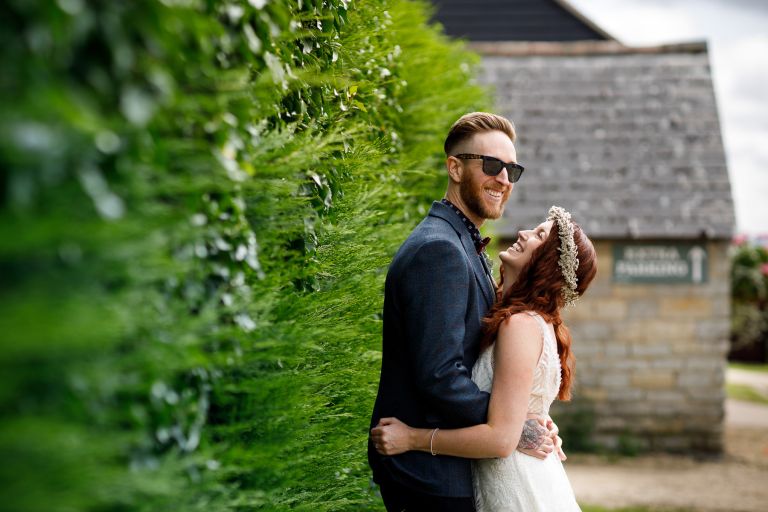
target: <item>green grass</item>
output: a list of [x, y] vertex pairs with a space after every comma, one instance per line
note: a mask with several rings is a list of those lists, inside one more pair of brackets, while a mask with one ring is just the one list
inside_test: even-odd
[[730, 383], [726, 385], [726, 389], [728, 397], [733, 399], [761, 404], [768, 405], [768, 396], [761, 393], [752, 387], [747, 385]]
[[734, 363], [732, 362], [728, 364], [729, 368], [757, 372], [764, 373], [768, 373], [768, 364], [750, 363]]

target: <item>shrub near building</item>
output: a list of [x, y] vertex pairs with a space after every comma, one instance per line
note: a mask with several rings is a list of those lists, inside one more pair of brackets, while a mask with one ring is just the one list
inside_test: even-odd
[[745, 239], [737, 239], [731, 249], [732, 307], [731, 349], [729, 359], [757, 362], [768, 362], [768, 250], [763, 246], [750, 242]]
[[230, 510], [234, 508], [356, 510], [379, 506], [369, 491], [364, 451], [368, 417], [378, 370], [381, 293], [385, 265], [403, 237], [442, 191], [440, 139], [459, 114], [484, 107], [484, 92], [469, 84], [471, 56], [427, 26], [424, 4], [404, 1], [134, 2], [91, 2], [10, 1], [0, 22], [1, 189], [0, 286], [0, 445], [2, 498], [5, 510]]

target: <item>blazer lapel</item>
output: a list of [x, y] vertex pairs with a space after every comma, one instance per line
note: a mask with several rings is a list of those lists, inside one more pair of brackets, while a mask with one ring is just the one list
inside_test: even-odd
[[483, 295], [489, 308], [493, 306], [495, 295], [492, 286], [492, 279], [488, 270], [486, 271], [485, 263], [482, 256], [478, 254], [469, 234], [461, 234], [461, 240], [478, 282], [483, 292]]
[[429, 214], [442, 218], [451, 224], [459, 237], [468, 259], [471, 265], [477, 281], [483, 293], [482, 294], [489, 308], [494, 304], [495, 297], [490, 270], [486, 266], [483, 256], [478, 254], [469, 234], [466, 227], [462, 225], [461, 218], [447, 206], [442, 203], [435, 201], [430, 210]]

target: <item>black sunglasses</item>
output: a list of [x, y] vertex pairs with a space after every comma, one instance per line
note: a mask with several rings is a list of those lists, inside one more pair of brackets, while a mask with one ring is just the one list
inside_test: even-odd
[[479, 159], [483, 160], [482, 169], [485, 174], [489, 176], [496, 176], [500, 173], [502, 169], [506, 168], [508, 173], [508, 178], [511, 183], [517, 182], [520, 178], [524, 170], [524, 167], [516, 163], [508, 163], [494, 157], [475, 154], [459, 154], [454, 157], [464, 160]]

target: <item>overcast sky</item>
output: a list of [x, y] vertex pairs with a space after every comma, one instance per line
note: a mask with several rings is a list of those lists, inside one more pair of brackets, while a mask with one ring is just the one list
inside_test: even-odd
[[768, 0], [569, 0], [572, 5], [620, 41], [630, 45], [645, 45], [706, 40], [709, 44], [713, 75], [737, 216], [737, 232], [751, 234], [768, 234]]

